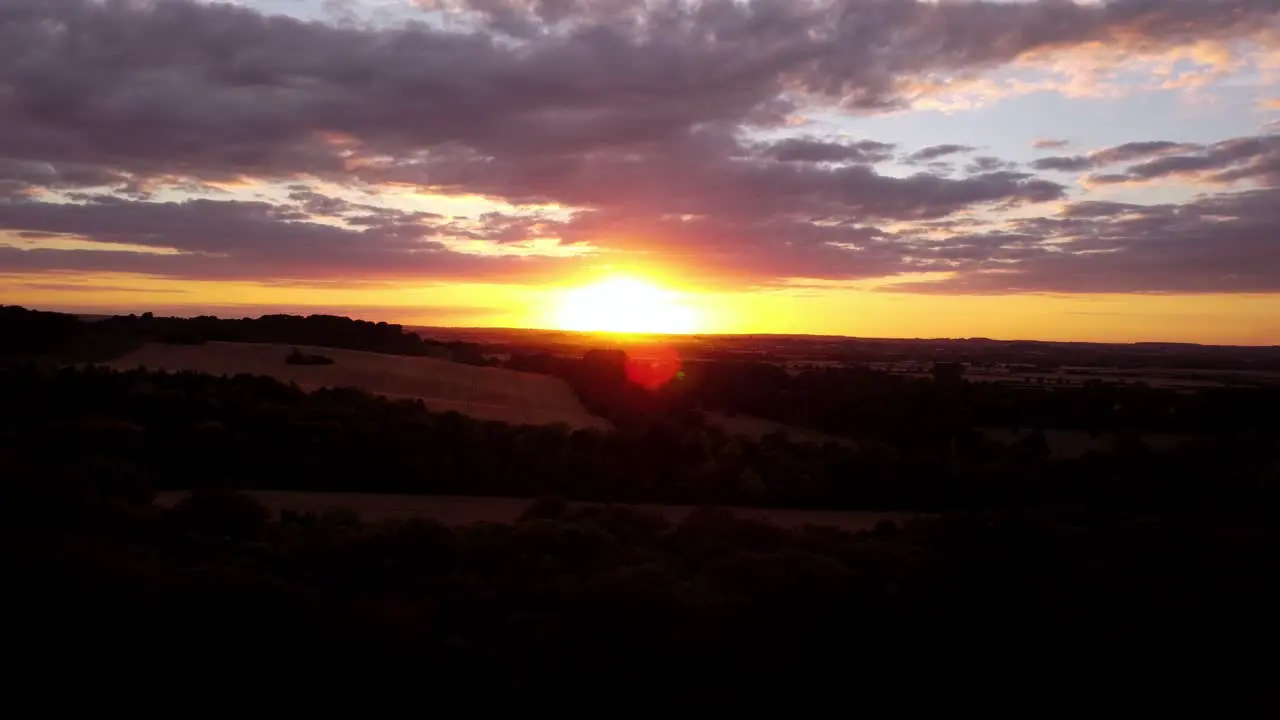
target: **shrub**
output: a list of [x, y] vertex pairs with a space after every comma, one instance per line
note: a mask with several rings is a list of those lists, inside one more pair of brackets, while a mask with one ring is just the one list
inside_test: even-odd
[[226, 489], [207, 489], [194, 491], [174, 506], [173, 515], [180, 525], [204, 534], [240, 539], [259, 538], [270, 519], [271, 512], [252, 496]]
[[294, 348], [286, 358], [286, 363], [296, 365], [330, 365], [335, 364], [335, 360], [330, 357], [319, 354], [309, 354], [300, 352], [298, 349]]

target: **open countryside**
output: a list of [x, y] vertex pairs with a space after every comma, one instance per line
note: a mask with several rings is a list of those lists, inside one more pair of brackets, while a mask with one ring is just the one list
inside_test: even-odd
[[[172, 372], [191, 371], [217, 375], [260, 374], [310, 390], [325, 387], [351, 387], [394, 398], [421, 400], [429, 409], [439, 412], [454, 411], [479, 419], [521, 424], [565, 424], [573, 428], [607, 428], [609, 423], [588, 413], [565, 382], [550, 376], [450, 362], [434, 358], [402, 356], [343, 349], [260, 343], [210, 342], [199, 345], [148, 343], [106, 365], [115, 369], [129, 370], [141, 367]], [[293, 350], [333, 359], [333, 364], [315, 365], [288, 364], [286, 359]]]

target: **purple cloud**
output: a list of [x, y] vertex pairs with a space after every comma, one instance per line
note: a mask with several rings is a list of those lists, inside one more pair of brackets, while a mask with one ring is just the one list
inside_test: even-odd
[[1087, 155], [1065, 156], [1053, 156], [1036, 160], [1031, 163], [1032, 169], [1074, 172], [1147, 158], [1199, 151], [1203, 149], [1201, 145], [1186, 143], [1178, 143], [1167, 141], [1145, 141], [1128, 143], [1098, 151]]
[[969, 146], [957, 144], [944, 144], [927, 147], [910, 154], [906, 159], [909, 163], [927, 162], [943, 157], [955, 154], [970, 152], [977, 149]]
[[1184, 153], [1164, 156], [1131, 166], [1123, 173], [1090, 177], [1091, 181], [1102, 184], [1121, 182], [1156, 180], [1176, 176], [1188, 176], [1209, 182], [1228, 184], [1247, 179], [1268, 186], [1280, 185], [1280, 134], [1228, 139], [1208, 146], [1180, 146]]
[[761, 152], [764, 157], [784, 162], [822, 162], [872, 164], [890, 159], [894, 145], [875, 141], [865, 140], [852, 143], [831, 142], [809, 137], [790, 138], [766, 145]]
[[[522, 279], [555, 277], [575, 260], [457, 252], [450, 240], [484, 241], [496, 250], [539, 237], [645, 258], [742, 283], [790, 277], [866, 278], [949, 267], [974, 283], [991, 264], [1040, 263], [1052, 238], [1087, 246], [1138, 236], [1134, 213], [1153, 223], [1166, 215], [1070, 205], [1064, 215], [1001, 232], [965, 225], [963, 215], [1066, 200], [1067, 187], [1035, 172], [1092, 170], [1128, 163], [1126, 171], [1095, 177], [1095, 182], [1192, 174], [1216, 182], [1277, 183], [1275, 144], [1263, 136], [1204, 147], [1143, 140], [1085, 156], [1042, 157], [1024, 170], [997, 157], [975, 157], [958, 177], [949, 157], [973, 149], [957, 142], [926, 147], [907, 157], [921, 172], [903, 177], [877, 170], [898, 148], [875, 140], [792, 135], [793, 117], [805, 102], [867, 113], [904, 108], [913, 80], [977, 74], [1035, 53], [1103, 43], [1147, 52], [1252, 36], [1280, 18], [1275, 0], [1120, 0], [1099, 4], [877, 0], [870, 2], [731, 1], [439, 0], [428, 4], [464, 12], [465, 32], [418, 24], [381, 28], [303, 22], [226, 4], [68, 0], [4, 0], [0, 16], [0, 232], [78, 238], [101, 244], [101, 250], [0, 247], [0, 267], [22, 271], [105, 270], [182, 277], [299, 281], [457, 278]], [[517, 205], [555, 204], [567, 209], [552, 216], [517, 209], [464, 221], [358, 203], [320, 192], [314, 181], [350, 186], [395, 184], [434, 193], [483, 196]], [[248, 179], [291, 185], [280, 202], [157, 200]], [[881, 228], [949, 223], [955, 243], [938, 249], [911, 233]], [[1254, 284], [1269, 265], [1255, 262], [1240, 284]], [[1053, 284], [1028, 270], [1028, 287]], [[1134, 279], [1134, 289], [1161, 282]]]
[[408, 213], [387, 213], [380, 224], [352, 229], [297, 219], [286, 207], [254, 202], [195, 200], [179, 203], [133, 202], [105, 196], [90, 204], [29, 202], [0, 204], [0, 227], [31, 233], [51, 234], [97, 242], [102, 249], [82, 250], [0, 248], [0, 266], [9, 271], [71, 270], [129, 272], [193, 279], [317, 280], [329, 278], [360, 280], [487, 277], [548, 277], [564, 261], [556, 259], [469, 255], [452, 251], [435, 239], [445, 224]]
[[1280, 257], [1275, 240], [1280, 236], [1280, 218], [1274, 211], [1280, 204], [1280, 187], [1241, 193], [1212, 195], [1185, 204], [1148, 206], [1103, 202], [1071, 204], [1058, 216], [1018, 221], [1003, 235], [958, 235], [941, 244], [917, 241], [920, 254], [956, 258], [950, 247], [977, 248], [943, 269], [956, 273], [951, 279], [899, 284], [894, 290], [948, 294], [1065, 293], [1197, 293], [1280, 292]]

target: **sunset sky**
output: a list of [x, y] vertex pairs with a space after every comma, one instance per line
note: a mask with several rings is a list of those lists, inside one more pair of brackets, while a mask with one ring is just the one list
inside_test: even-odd
[[662, 305], [660, 321], [679, 331], [1280, 344], [1280, 0], [955, 1], [873, 0], [247, 0], [229, 4], [175, 0], [0, 0], [0, 303], [81, 312], [247, 315], [322, 312], [423, 325], [565, 327]]

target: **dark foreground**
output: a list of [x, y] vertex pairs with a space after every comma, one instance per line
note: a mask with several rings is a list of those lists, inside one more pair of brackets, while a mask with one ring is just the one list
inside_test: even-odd
[[[584, 380], [580, 390], [616, 413], [615, 432], [488, 423], [343, 388], [309, 392], [262, 377], [229, 378], [18, 363], [0, 370], [0, 558], [8, 655], [23, 668], [44, 668], [70, 696], [96, 697], [80, 678], [125, 675], [129, 693], [166, 688], [175, 673], [207, 683], [193, 703], [241, 686], [242, 678], [308, 682], [293, 695], [307, 700], [368, 678], [417, 692], [423, 710], [453, 709], [445, 695], [523, 700], [534, 694], [609, 709], [673, 692], [721, 702], [782, 690], [796, 702], [826, 690], [875, 713], [868, 694], [893, 697], [897, 707], [929, 698], [963, 710], [948, 684], [1039, 710], [1089, 692], [1102, 669], [1120, 667], [1125, 689], [1155, 681], [1158, 700], [1192, 689], [1216, 691], [1215, 710], [1257, 681], [1276, 639], [1278, 436], [1275, 395], [1263, 390], [1183, 394], [1139, 388], [1008, 390], [947, 375], [907, 383], [881, 374], [817, 372], [761, 387], [752, 367], [689, 378], [670, 393]], [[849, 444], [729, 437], [680, 404], [693, 398], [714, 409], [804, 411], [825, 432], [866, 431]], [[1010, 427], [1064, 428], [1115, 434], [1114, 447], [1059, 461], [1038, 433], [1006, 445], [983, 439], [994, 416]], [[361, 494], [354, 513], [313, 504], [322, 491]], [[832, 527], [797, 508], [887, 521]], [[1140, 439], [1155, 431], [1186, 436], [1184, 446], [1156, 451]], [[623, 505], [699, 506], [660, 516]], [[164, 506], [165, 491], [194, 487], [200, 491]], [[88, 663], [95, 673], [69, 680], [69, 662]], [[404, 499], [399, 493], [491, 499]], [[753, 507], [753, 518], [707, 507]], [[435, 509], [403, 518], [405, 502]], [[1034, 681], [1058, 685], [1054, 693], [1028, 691]], [[546, 495], [577, 502], [516, 501]]]
[[[402, 494], [250, 490], [245, 492], [272, 513], [309, 513], [322, 516], [354, 516], [362, 520], [376, 522], [391, 520], [426, 520], [453, 527], [477, 523], [512, 523], [524, 516], [537, 501], [529, 498], [411, 495]], [[917, 517], [917, 513], [895, 512], [853, 512], [727, 507], [723, 510], [736, 518], [766, 521], [783, 528], [794, 529], [808, 525], [828, 527], [852, 532], [874, 529], [879, 522], [890, 521], [899, 522]], [[700, 508], [684, 505], [624, 505], [611, 509], [651, 514], [673, 523], [682, 522]], [[166, 491], [157, 494], [154, 501], [158, 506], [172, 507], [191, 495], [189, 491]], [[565, 506], [575, 510], [593, 507], [592, 503], [570, 502]]]
[[1213, 518], [1144, 518], [1060, 512], [978, 513], [878, 526], [862, 533], [815, 527], [788, 529], [710, 509], [697, 510], [677, 523], [634, 510], [537, 503], [515, 522], [447, 526], [427, 519], [362, 523], [342, 514], [286, 513], [278, 519], [247, 495], [209, 490], [170, 508], [27, 495], [6, 501], [5, 573], [10, 616], [22, 618], [9, 649], [107, 649], [151, 662], [241, 657], [243, 662], [403, 663], [429, 673], [433, 687], [544, 690], [568, 683], [576, 687], [709, 693], [735, 692], [754, 683], [855, 682], [863, 672], [955, 673], [1040, 662], [1067, 663], [1239, 660], [1274, 639], [1276, 549], [1270, 527], [1227, 527]]

